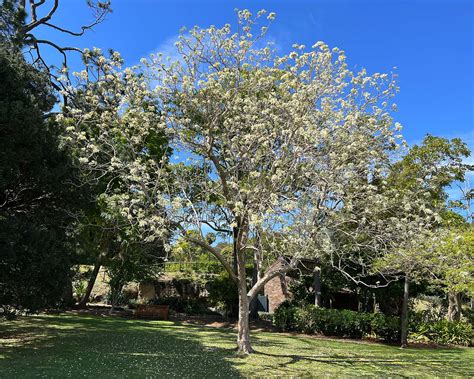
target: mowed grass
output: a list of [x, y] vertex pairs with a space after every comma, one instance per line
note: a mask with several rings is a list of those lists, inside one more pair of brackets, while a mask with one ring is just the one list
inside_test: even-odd
[[193, 377], [199, 378], [222, 377], [273, 376], [375, 375], [382, 376], [474, 376], [474, 350], [470, 348], [415, 348], [401, 349], [397, 347], [370, 343], [295, 336], [266, 332], [252, 332], [253, 344], [257, 352], [247, 357], [239, 357], [234, 350], [235, 332], [229, 329], [196, 326], [164, 321], [144, 321], [110, 317], [66, 314], [50, 316], [32, 316], [13, 321], [0, 321], [0, 378], [19, 378], [42, 377], [72, 378], [85, 377], [117, 378], [130, 377], [136, 378]]

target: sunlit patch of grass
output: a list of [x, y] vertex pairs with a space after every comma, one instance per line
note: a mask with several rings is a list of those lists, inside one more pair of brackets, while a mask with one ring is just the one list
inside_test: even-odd
[[148, 321], [96, 316], [67, 314], [63, 315], [29, 317], [10, 322], [0, 322], [0, 377], [31, 377], [36, 376], [57, 377], [234, 377], [261, 375], [294, 376], [346, 375], [462, 376], [473, 377], [472, 361], [474, 357], [473, 349], [467, 348], [415, 348], [401, 349], [397, 347], [364, 342], [322, 339], [265, 332], [252, 332], [253, 344], [258, 353], [242, 358], [235, 353], [235, 334], [234, 330], [188, 325], [166, 321]]

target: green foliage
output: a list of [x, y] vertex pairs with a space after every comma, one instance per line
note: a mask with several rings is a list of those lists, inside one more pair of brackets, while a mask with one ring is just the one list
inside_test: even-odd
[[136, 243], [116, 243], [111, 245], [112, 249], [111, 256], [107, 259], [106, 266], [109, 279], [109, 283], [110, 290], [109, 295], [109, 299], [112, 304], [126, 304], [128, 299], [124, 298], [123, 287], [128, 283], [134, 281], [145, 281], [155, 278], [159, 273], [160, 265], [157, 264], [161, 262], [166, 253], [161, 243], [157, 241], [153, 243], [146, 243], [142, 244]]
[[461, 321], [449, 321], [444, 319], [433, 322], [423, 322], [416, 325], [411, 325], [412, 330], [411, 331], [410, 337], [416, 340], [429, 341], [438, 344], [452, 344], [468, 346], [473, 345], [474, 341], [474, 329], [471, 324]]
[[258, 314], [258, 318], [263, 321], [268, 322], [273, 322], [273, 314], [268, 312], [263, 312], [259, 311]]
[[411, 311], [409, 314], [409, 328], [414, 331], [418, 325], [425, 323], [433, 323], [438, 321], [443, 320], [445, 315], [442, 308], [435, 308], [431, 307], [431, 308], [425, 310], [417, 311]]
[[[165, 267], [167, 272], [172, 272], [181, 271], [191, 273], [200, 273], [215, 274], [220, 273], [224, 270], [220, 262], [210, 254], [207, 250], [188, 241], [186, 237], [190, 237], [198, 239], [200, 238], [200, 233], [193, 230], [188, 230], [185, 236], [178, 239], [172, 250], [171, 257], [172, 263], [167, 263]], [[208, 244], [212, 244], [216, 238], [213, 233], [208, 233], [205, 237], [205, 239]]]
[[86, 292], [87, 286], [87, 282], [83, 280], [79, 280], [75, 282], [73, 287], [74, 289], [74, 294], [75, 294], [77, 299], [82, 299]]
[[8, 306], [21, 311], [34, 311], [44, 308], [60, 306], [64, 289], [69, 279], [70, 257], [66, 248], [62, 231], [41, 225], [19, 217], [10, 217], [0, 220], [0, 307]]
[[238, 295], [237, 286], [235, 282], [231, 280], [227, 272], [223, 272], [208, 283], [208, 289], [209, 293], [208, 298], [209, 304], [225, 312], [230, 317], [235, 317], [238, 313]]
[[73, 220], [71, 216], [82, 204], [83, 192], [73, 185], [77, 172], [71, 167], [69, 152], [60, 148], [58, 124], [44, 119], [44, 114], [51, 110], [55, 100], [46, 75], [27, 64], [20, 52], [10, 45], [1, 43], [0, 51], [0, 227], [0, 307], [12, 307], [19, 310], [31, 311], [60, 305], [63, 290], [70, 279], [70, 263], [72, 250], [67, 230]]
[[157, 305], [169, 305], [170, 309], [178, 313], [184, 313], [188, 315], [197, 315], [214, 314], [208, 308], [204, 300], [195, 298], [187, 298], [171, 296], [170, 297], [158, 298], [151, 301], [150, 300], [150, 304]]
[[0, 41], [6, 41], [20, 48], [23, 44], [23, 37], [21, 33], [19, 33], [22, 27], [24, 26], [26, 14], [25, 9], [19, 6], [18, 1], [14, 0], [3, 0], [0, 9]]
[[460, 293], [464, 293], [470, 296], [474, 296], [474, 227], [471, 226], [466, 228], [453, 229], [439, 246], [438, 253], [434, 258], [437, 269], [447, 292]]
[[299, 329], [296, 323], [296, 317], [297, 307], [293, 306], [287, 301], [284, 301], [277, 309], [273, 315], [273, 323], [279, 330], [284, 331], [290, 331]]
[[447, 196], [445, 188], [455, 181], [463, 181], [465, 176], [466, 166], [462, 160], [470, 155], [470, 151], [466, 144], [459, 138], [449, 139], [427, 135], [424, 139], [422, 145], [414, 145], [404, 157], [402, 160], [394, 164], [392, 169], [392, 173], [389, 179], [391, 185], [404, 189], [410, 189], [422, 187], [429, 192], [434, 203], [438, 205], [446, 200]]
[[372, 334], [381, 339], [387, 342], [399, 342], [401, 338], [400, 327], [400, 321], [399, 317], [393, 316], [386, 316], [380, 313], [370, 314], [370, 329]]
[[366, 313], [361, 313], [348, 310], [341, 310], [321, 308], [317, 308], [313, 305], [309, 305], [301, 307], [292, 306], [288, 303], [284, 303], [274, 312], [274, 325], [281, 330], [286, 331], [291, 330], [309, 334], [322, 334], [328, 336], [336, 336], [348, 338], [355, 338], [359, 339], [366, 335], [372, 334], [388, 342], [399, 341], [399, 319], [396, 317], [388, 317], [378, 313], [374, 314]]
[[449, 321], [444, 318], [445, 314], [440, 310], [429, 309], [424, 311], [410, 312], [409, 323], [410, 338], [418, 341], [431, 342], [438, 344], [452, 344], [470, 346], [474, 341], [474, 329], [472, 323], [468, 321]]

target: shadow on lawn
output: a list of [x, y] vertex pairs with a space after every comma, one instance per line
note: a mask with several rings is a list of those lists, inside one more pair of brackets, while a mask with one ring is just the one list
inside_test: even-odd
[[284, 376], [340, 374], [351, 375], [452, 375], [473, 376], [467, 358], [460, 359], [460, 349], [453, 348], [432, 350], [412, 348], [402, 350], [392, 346], [366, 343], [355, 344], [348, 341], [317, 339], [263, 332], [252, 334], [253, 345], [257, 352], [247, 359], [238, 359], [235, 350], [235, 331], [231, 329], [200, 326], [163, 321], [149, 321], [110, 317], [74, 315], [28, 317], [14, 322], [0, 323], [0, 378], [7, 377], [131, 377], [197, 377], [201, 378], [222, 377], [238, 377], [242, 375], [274, 374]]
[[[284, 343], [272, 341], [265, 346], [278, 349], [278, 353], [271, 353], [259, 350], [255, 353], [267, 361], [272, 360], [274, 369], [283, 371], [295, 365], [303, 364], [309, 364], [324, 370], [324, 367], [331, 367], [333, 372], [343, 372], [348, 369], [359, 374], [381, 375], [394, 374], [399, 375], [408, 368], [420, 372], [430, 370], [424, 374], [436, 375], [438, 371], [446, 375], [462, 375], [468, 376], [472, 375], [472, 370], [457, 359], [462, 348], [451, 347], [434, 349], [427, 354], [420, 357], [419, 352], [427, 353], [426, 348], [415, 348], [401, 349], [393, 346], [383, 345], [374, 346], [374, 350], [364, 350], [363, 354], [355, 350], [341, 350], [341, 354], [337, 350], [327, 351], [327, 354], [311, 354], [311, 352], [320, 352], [321, 348], [317, 350], [313, 346], [299, 347], [299, 350], [307, 351], [307, 354], [288, 354], [283, 347]], [[370, 348], [371, 343], [364, 346]], [[325, 342], [319, 338], [318, 342]], [[392, 352], [385, 349], [393, 349]]]
[[[239, 373], [228, 359], [235, 355], [234, 350], [218, 347], [207, 347], [199, 341], [205, 336], [206, 341], [218, 340], [222, 343], [223, 331], [213, 331], [212, 328], [185, 327], [169, 322], [153, 322], [92, 316], [79, 318], [66, 316], [40, 317], [25, 320], [22, 326], [11, 323], [14, 327], [5, 332], [0, 325], [0, 339], [7, 342], [6, 346], [0, 346], [0, 377], [27, 377], [36, 376], [59, 377], [197, 377], [238, 377]], [[16, 336], [16, 340], [9, 346], [8, 341], [11, 336]], [[224, 334], [225, 338], [233, 338], [233, 334]]]

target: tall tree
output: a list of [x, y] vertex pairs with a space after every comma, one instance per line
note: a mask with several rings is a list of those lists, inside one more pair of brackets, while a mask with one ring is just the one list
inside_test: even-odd
[[[398, 126], [393, 124], [388, 103], [397, 88], [391, 77], [384, 74], [367, 75], [365, 69], [355, 74], [346, 67], [344, 52], [318, 41], [309, 51], [299, 45], [288, 55], [278, 56], [272, 47], [261, 43], [268, 26], [257, 29], [257, 20], [263, 18], [265, 11], [260, 11], [255, 17], [245, 10], [238, 12], [238, 27], [235, 32], [230, 25], [205, 29], [196, 27], [181, 36], [177, 44], [180, 60], [171, 63], [163, 62], [159, 55], [143, 62], [143, 67], [121, 71], [119, 58], [113, 54], [110, 61], [102, 56], [95, 57], [95, 65], [100, 67], [100, 79], [93, 84], [88, 83], [89, 71], [81, 73], [83, 84], [78, 90], [84, 98], [83, 105], [74, 104], [65, 109], [65, 117], [70, 120], [69, 138], [78, 148], [83, 163], [93, 176], [112, 171], [125, 184], [126, 192], [110, 193], [109, 203], [142, 234], [142, 238], [152, 240], [172, 230], [214, 255], [237, 285], [239, 297], [238, 350], [243, 353], [252, 353], [249, 331], [249, 304], [267, 281], [294, 268], [301, 258], [328, 255], [350, 247], [351, 255], [369, 251], [380, 254], [393, 248], [431, 221], [432, 215], [414, 216], [401, 223], [396, 217], [380, 217], [408, 201], [406, 194], [385, 188], [385, 184], [374, 185], [373, 178], [386, 177], [392, 151], [397, 148]], [[166, 133], [172, 147], [187, 154], [189, 159], [180, 166], [193, 167], [193, 177], [187, 169], [172, 169], [165, 155], [157, 161], [146, 147], [147, 138], [153, 133]], [[205, 239], [203, 228], [210, 223], [216, 230], [232, 239], [237, 269]], [[265, 271], [249, 289], [246, 272], [248, 250], [256, 251]], [[409, 197], [411, 205], [420, 208], [425, 200]], [[345, 234], [345, 242], [336, 244], [335, 235]], [[271, 12], [266, 19], [270, 22], [276, 17]], [[198, 231], [198, 236], [188, 233], [189, 228]], [[96, 112], [99, 105], [105, 105], [105, 111]]]
[[[93, 18], [91, 22], [82, 26], [77, 30], [71, 30], [67, 27], [56, 23], [56, 13], [60, 7], [61, 0], [4, 0], [0, 12], [0, 35], [14, 45], [21, 46], [29, 63], [48, 74], [52, 87], [63, 94], [64, 103], [68, 98], [66, 92], [67, 88], [64, 84], [64, 78], [68, 79], [68, 54], [72, 52], [82, 54], [83, 50], [76, 46], [65, 46], [55, 40], [40, 37], [39, 29], [45, 28], [74, 37], [79, 37], [103, 21], [112, 10], [110, 0], [86, 0], [85, 2], [92, 12]], [[43, 54], [44, 46], [52, 49], [60, 56], [58, 65], [57, 60], [47, 61]]]
[[5, 308], [33, 310], [58, 304], [69, 277], [71, 250], [67, 236], [67, 230], [72, 220], [71, 215], [81, 204], [82, 192], [73, 185], [78, 174], [73, 168], [68, 150], [60, 147], [59, 141], [60, 127], [53, 121], [44, 119], [44, 114], [52, 109], [55, 99], [46, 74], [39, 71], [27, 63], [16, 46], [2, 43], [0, 49], [0, 248], [0, 305]]
[[443, 240], [438, 244], [436, 253], [431, 258], [435, 265], [437, 279], [435, 282], [439, 283], [448, 295], [448, 319], [452, 321], [460, 320], [462, 312], [462, 307], [461, 296], [466, 295], [472, 298], [474, 294], [474, 228], [471, 224], [463, 227], [451, 228], [445, 232]]
[[[445, 189], [456, 181], [464, 181], [466, 171], [471, 167], [463, 163], [463, 159], [469, 156], [470, 152], [466, 144], [458, 138], [450, 140], [444, 138], [427, 135], [421, 145], [415, 145], [397, 162], [392, 167], [387, 179], [389, 184], [394, 188], [414, 194], [421, 193], [426, 199], [426, 207], [422, 211], [439, 215], [436, 221], [430, 224], [426, 233], [415, 236], [402, 249], [394, 250], [375, 263], [375, 267], [383, 271], [401, 275], [404, 279], [404, 294], [402, 312], [402, 346], [406, 346], [408, 334], [407, 330], [409, 306], [409, 290], [411, 281], [424, 280], [437, 280], [443, 269], [447, 269], [446, 265], [440, 265], [438, 252], [445, 232], [442, 228], [448, 228], [454, 224], [464, 223], [461, 217], [455, 214], [447, 208], [448, 195]], [[410, 205], [406, 204], [413, 214], [417, 210]], [[456, 294], [450, 294], [450, 302], [456, 299]], [[438, 234], [433, 234], [436, 229]]]

